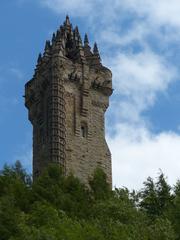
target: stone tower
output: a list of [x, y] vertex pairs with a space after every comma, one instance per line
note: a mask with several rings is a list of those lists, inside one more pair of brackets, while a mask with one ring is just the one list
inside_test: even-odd
[[78, 27], [73, 28], [68, 16], [63, 25], [58, 29], [56, 34], [53, 34], [52, 41], [46, 41], [44, 55], [39, 55], [34, 75], [32, 79], [25, 84], [25, 104], [29, 111], [29, 119], [33, 126], [33, 176], [35, 177], [40, 174], [45, 167], [50, 163], [57, 163], [61, 165], [65, 174], [71, 172], [85, 183], [87, 183], [89, 177], [97, 166], [101, 167], [107, 175], [107, 179], [111, 184], [111, 155], [105, 139], [104, 119], [104, 115], [109, 103], [109, 97], [112, 93], [112, 75], [110, 70], [102, 65], [96, 42], [92, 51], [86, 34], [83, 45]]

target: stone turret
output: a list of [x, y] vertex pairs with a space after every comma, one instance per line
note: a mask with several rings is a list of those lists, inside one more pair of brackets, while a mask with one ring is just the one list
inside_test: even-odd
[[25, 104], [29, 111], [29, 119], [33, 126], [33, 177], [38, 176], [49, 163], [57, 163], [61, 165], [65, 174], [72, 173], [86, 183], [96, 167], [101, 167], [107, 175], [109, 183], [111, 183], [111, 155], [105, 139], [104, 120], [104, 114], [109, 105], [109, 97], [112, 93], [112, 75], [110, 70], [102, 65], [100, 56], [96, 42], [92, 53], [87, 34], [85, 36], [83, 45], [78, 27], [73, 28], [68, 16], [64, 23], [52, 37], [52, 41], [46, 41], [45, 47], [43, 55], [39, 55], [34, 75], [32, 79], [25, 84]]

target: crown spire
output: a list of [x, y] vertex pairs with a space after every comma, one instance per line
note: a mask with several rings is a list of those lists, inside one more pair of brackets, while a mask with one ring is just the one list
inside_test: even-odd
[[95, 55], [99, 55], [99, 52], [96, 41], [94, 44], [93, 52]]
[[56, 39], [56, 35], [57, 34], [53, 33], [52, 38], [52, 43], [54, 43]]
[[68, 15], [66, 15], [66, 19], [64, 23], [64, 25], [69, 26], [71, 26], [70, 20]]
[[47, 42], [46, 40], [44, 52], [44, 57], [49, 57], [51, 49], [51, 44], [49, 40]]
[[43, 54], [39, 53], [36, 66], [35, 71], [33, 77], [35, 77], [37, 73], [42, 62], [42, 55]]
[[42, 57], [41, 53], [40, 52], [38, 56], [37, 63], [39, 65], [41, 63]]
[[87, 33], [85, 33], [84, 40], [84, 45], [89, 45], [89, 42]]
[[101, 59], [98, 48], [96, 41], [94, 44], [93, 53], [96, 60], [96, 62], [95, 60], [96, 64], [101, 64]]
[[77, 40], [78, 41], [80, 36], [78, 27], [76, 26], [74, 30], [75, 40]]
[[50, 50], [51, 44], [50, 46], [50, 41], [48, 39], [45, 44], [45, 50], [44, 48], [45, 52], [48, 52]]

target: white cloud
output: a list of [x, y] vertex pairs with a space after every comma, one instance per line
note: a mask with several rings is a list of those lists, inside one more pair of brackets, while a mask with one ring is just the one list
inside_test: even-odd
[[116, 100], [112, 101], [113, 106], [112, 110], [116, 110], [117, 115], [118, 119], [131, 121], [137, 122], [140, 121], [142, 112], [152, 106], [155, 102], [158, 93], [163, 92], [168, 88], [169, 84], [173, 82], [177, 76], [176, 69], [166, 62], [163, 58], [149, 50], [144, 50], [146, 51], [135, 54], [129, 53], [119, 54], [115, 57], [107, 59], [105, 59], [105, 63], [109, 66], [113, 73], [113, 81], [115, 93], [123, 97], [120, 101]]
[[156, 177], [159, 169], [161, 169], [169, 178], [170, 183], [174, 184], [178, 177], [180, 164], [179, 165], [180, 153], [179, 149], [180, 143], [180, 135], [172, 132], [163, 132], [159, 134], [153, 134], [150, 129], [151, 123], [141, 114], [146, 110], [153, 106], [155, 103], [159, 93], [165, 93], [169, 86], [177, 77], [177, 72], [175, 68], [168, 63], [164, 58], [153, 52], [146, 47], [143, 52], [137, 53], [128, 53], [128, 52], [119, 54], [115, 57], [105, 59], [106, 65], [109, 66], [113, 73], [113, 79], [116, 96], [112, 101], [110, 112], [115, 119], [115, 123], [112, 127], [110, 122], [108, 128], [108, 129], [116, 134], [108, 137], [108, 142], [112, 153], [113, 173], [113, 184], [118, 187], [122, 186], [126, 186], [132, 189], [139, 189], [142, 185], [143, 181], [149, 176]]
[[119, 6], [121, 5], [127, 9], [125, 10], [132, 11], [133, 11], [142, 17], [148, 17], [149, 21], [150, 21], [157, 25], [166, 25], [166, 24], [170, 25], [174, 27], [179, 27], [180, 25], [180, 13], [179, 15], [180, 9], [180, 4], [179, 0], [170, 0], [172, 1], [166, 0], [159, 0], [155, 1], [149, 0], [123, 0], [119, 1]]
[[147, 51], [134, 54], [119, 54], [116, 58], [111, 60], [112, 64], [111, 66], [114, 73], [114, 81], [116, 89], [126, 95], [132, 94], [132, 92], [144, 92], [148, 91], [150, 93], [156, 91], [165, 89], [172, 78], [172, 71], [167, 71], [166, 64], [161, 57], [151, 51]]
[[[180, 26], [180, 4], [179, 0], [159, 0], [155, 1], [149, 0], [116, 0], [112, 1], [108, 0], [101, 1], [103, 0], [94, 1], [96, 0], [73, 0], [69, 1], [61, 0], [39, 0], [42, 4], [48, 7], [57, 13], [69, 13], [75, 16], [84, 16], [88, 17], [100, 15], [102, 16], [102, 19], [106, 17], [110, 22], [112, 18], [113, 19], [117, 19], [117, 17], [121, 17], [120, 14], [123, 11], [133, 12], [137, 14], [141, 17], [148, 17], [148, 19], [156, 24], [160, 24], [164, 25], [168, 24], [172, 26]], [[97, 9], [101, 11], [97, 13]]]
[[109, 65], [114, 75], [113, 78], [115, 91], [117, 96], [112, 100], [112, 104], [110, 106], [110, 112], [113, 116], [115, 123], [112, 127], [109, 122], [108, 133], [113, 132], [116, 134], [108, 137], [108, 142], [112, 153], [113, 173], [113, 182], [117, 187], [122, 186], [138, 189], [142, 186], [143, 181], [149, 176], [155, 177], [160, 168], [169, 178], [171, 184], [175, 183], [178, 177], [180, 164], [179, 165], [180, 153], [179, 149], [180, 143], [180, 135], [172, 132], [163, 132], [159, 134], [153, 134], [150, 130], [151, 123], [141, 114], [146, 110], [153, 106], [155, 103], [159, 93], [165, 93], [171, 83], [176, 79], [177, 75], [176, 69], [166, 62], [164, 58], [154, 53], [149, 49], [145, 49], [145, 51], [136, 54], [128, 53], [117, 54], [116, 58], [106, 59], [106, 64]]
[[[103, 0], [74, 0], [70, 1], [60, 0], [39, 0], [42, 6], [44, 6], [59, 14], [69, 14], [73, 17], [80, 17], [84, 18], [84, 23], [87, 24], [98, 40], [102, 40], [107, 43], [118, 44], [126, 46], [134, 41], [138, 41], [142, 44], [147, 44], [147, 37], [154, 37], [159, 38], [159, 41], [163, 47], [164, 42], [179, 41], [180, 33], [179, 29], [180, 23], [180, 4], [179, 0], [159, 0], [155, 1], [149, 0]], [[122, 26], [124, 19], [129, 19], [132, 24], [128, 25], [127, 29]], [[122, 28], [123, 32], [118, 31]]]
[[99, 38], [98, 39], [103, 42], [103, 44], [115, 45], [124, 46], [130, 44], [131, 44], [134, 42], [138, 42], [142, 44], [143, 46], [146, 45], [145, 40], [146, 37], [149, 33], [151, 30], [149, 25], [147, 29], [147, 23], [143, 22], [137, 22], [139, 23], [134, 23], [133, 26], [132, 26], [123, 33], [122, 34], [122, 30], [120, 26], [112, 27], [113, 26], [104, 29], [97, 34], [99, 34]]
[[108, 142], [111, 150], [113, 154], [113, 184], [119, 187], [121, 186], [125, 186], [131, 189], [138, 189], [142, 187], [142, 183], [146, 180], [148, 176], [156, 177], [160, 168], [168, 177], [169, 182], [173, 185], [179, 177], [180, 161], [180, 153], [179, 149], [180, 143], [180, 135], [170, 132], [166, 132], [156, 135], [151, 134], [146, 128], [140, 128], [134, 127], [124, 124], [117, 126], [116, 136], [112, 138], [108, 137]]

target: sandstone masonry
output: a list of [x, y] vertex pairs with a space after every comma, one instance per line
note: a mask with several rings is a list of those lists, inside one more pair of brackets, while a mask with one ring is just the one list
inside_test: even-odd
[[83, 45], [77, 26], [74, 30], [68, 16], [63, 25], [58, 29], [56, 34], [53, 34], [52, 41], [46, 41], [43, 57], [40, 53], [34, 75], [32, 79], [25, 84], [25, 104], [29, 111], [29, 119], [33, 126], [33, 176], [35, 177], [40, 174], [45, 167], [50, 163], [57, 163], [61, 165], [65, 174], [72, 173], [86, 183], [96, 167], [101, 167], [107, 175], [108, 180], [110, 184], [112, 183], [111, 168], [111, 155], [105, 139], [104, 118], [105, 112], [109, 105], [109, 97], [112, 93], [112, 75], [110, 70], [102, 65], [96, 42], [92, 52], [86, 34]]

